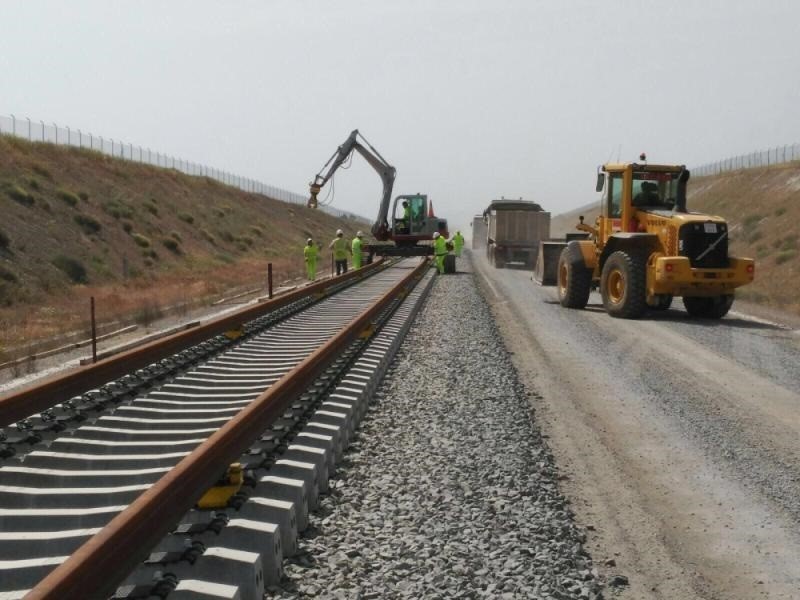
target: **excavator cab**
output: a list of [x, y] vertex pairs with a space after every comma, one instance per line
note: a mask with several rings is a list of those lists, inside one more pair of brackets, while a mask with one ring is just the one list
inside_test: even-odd
[[403, 195], [395, 197], [392, 210], [391, 238], [397, 243], [415, 244], [420, 241], [432, 239], [435, 231], [446, 237], [449, 237], [446, 220], [436, 217], [433, 213], [432, 205], [429, 203], [427, 195], [418, 193], [413, 195]]

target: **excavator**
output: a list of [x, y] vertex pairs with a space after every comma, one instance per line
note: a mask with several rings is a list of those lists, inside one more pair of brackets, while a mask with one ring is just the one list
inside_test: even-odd
[[318, 208], [318, 194], [339, 168], [349, 160], [353, 152], [357, 151], [378, 174], [383, 184], [383, 191], [378, 214], [370, 231], [377, 242], [393, 242], [393, 244], [369, 244], [365, 248], [370, 257], [377, 255], [403, 256], [428, 255], [432, 254], [432, 245], [420, 243], [432, 240], [434, 232], [449, 238], [447, 220], [434, 216], [432, 204], [425, 194], [400, 195], [391, 200], [396, 171], [366, 139], [357, 129], [352, 131], [343, 144], [339, 146], [310, 184], [310, 195], [307, 206], [311, 208]]

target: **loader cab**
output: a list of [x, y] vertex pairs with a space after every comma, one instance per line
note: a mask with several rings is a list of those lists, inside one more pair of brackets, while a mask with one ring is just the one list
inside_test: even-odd
[[686, 212], [686, 182], [689, 177], [689, 172], [684, 166], [658, 165], [628, 163], [626, 164], [607, 164], [598, 172], [597, 191], [601, 191], [601, 213], [599, 221], [599, 238], [602, 243], [615, 233], [637, 231], [636, 214], [641, 211], [667, 216], [674, 212]]

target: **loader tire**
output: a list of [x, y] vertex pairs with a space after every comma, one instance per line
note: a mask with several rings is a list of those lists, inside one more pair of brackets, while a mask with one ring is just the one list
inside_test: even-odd
[[701, 318], [719, 319], [725, 316], [732, 306], [734, 299], [734, 294], [711, 297], [683, 297], [683, 303], [687, 311], [691, 316]]
[[592, 281], [592, 270], [585, 267], [584, 260], [579, 248], [567, 245], [560, 254], [558, 266], [557, 285], [559, 300], [561, 305], [568, 308], [583, 309], [588, 302]]
[[604, 307], [609, 315], [613, 317], [631, 319], [639, 318], [646, 311], [646, 274], [647, 258], [643, 252], [620, 250], [612, 253], [606, 261], [602, 270], [600, 288]]

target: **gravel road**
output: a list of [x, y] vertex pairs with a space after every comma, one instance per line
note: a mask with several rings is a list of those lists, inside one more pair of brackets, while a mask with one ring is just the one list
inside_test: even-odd
[[[522, 386], [471, 272], [438, 278], [424, 308], [413, 327], [362, 426], [362, 431], [332, 482], [332, 494], [323, 499], [320, 513], [312, 517], [311, 533], [301, 540], [301, 554], [288, 562], [286, 584], [270, 592], [277, 598], [319, 597], [334, 598], [601, 598], [600, 576], [582, 545], [586, 535], [575, 523], [570, 505], [558, 488], [559, 475], [530, 408], [530, 389]], [[612, 585], [624, 585], [625, 576], [614, 571], [606, 573]]]
[[563, 484], [581, 523], [593, 525], [588, 544], [596, 561], [612, 552], [619, 567], [630, 576], [629, 597], [675, 599], [694, 598], [745, 599], [800, 597], [800, 330], [734, 313], [719, 322], [689, 319], [678, 299], [674, 308], [632, 322], [606, 316], [598, 295], [593, 293], [587, 310], [567, 310], [558, 305], [555, 289], [536, 286], [527, 271], [491, 268], [482, 257], [475, 259], [478, 280], [496, 316], [523, 382], [542, 392], [535, 404], [559, 465], [568, 478]]

